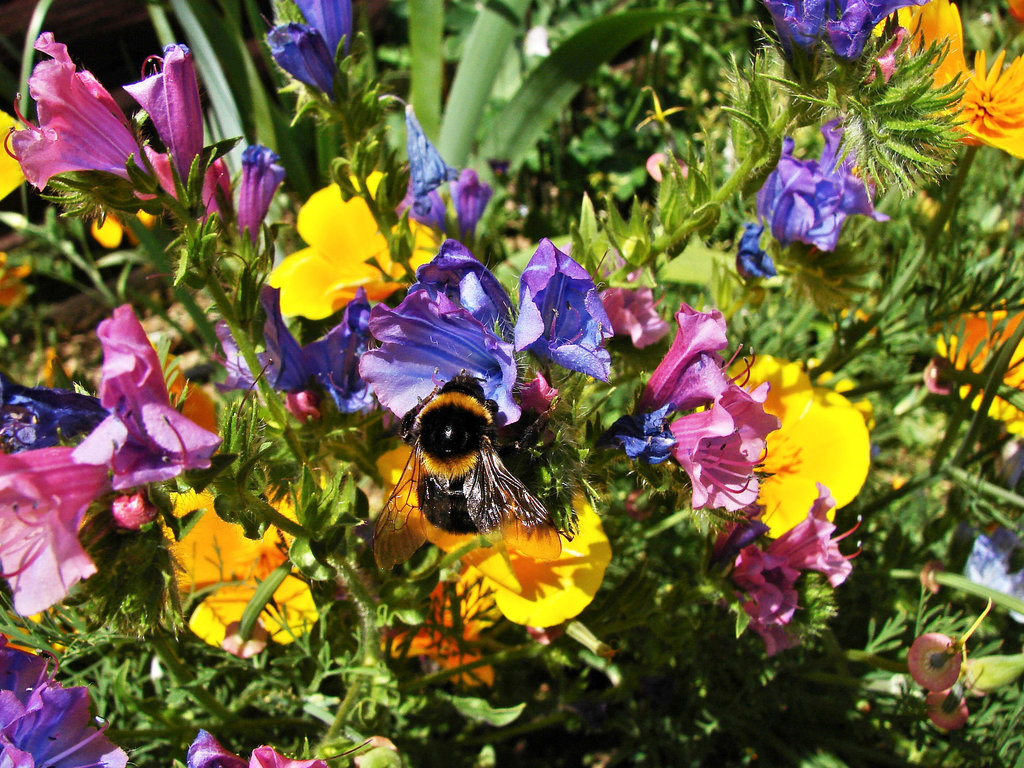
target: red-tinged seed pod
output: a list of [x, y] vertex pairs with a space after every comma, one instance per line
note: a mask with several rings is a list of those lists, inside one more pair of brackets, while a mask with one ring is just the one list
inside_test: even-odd
[[929, 719], [937, 726], [946, 730], [956, 730], [962, 728], [966, 723], [969, 715], [966, 701], [960, 693], [955, 693], [950, 690], [928, 692], [925, 701]]
[[915, 639], [908, 653], [907, 660], [909, 672], [916, 682], [931, 691], [941, 691], [951, 688], [961, 673], [962, 655], [954, 645], [954, 641], [949, 636], [939, 633], [925, 633]]

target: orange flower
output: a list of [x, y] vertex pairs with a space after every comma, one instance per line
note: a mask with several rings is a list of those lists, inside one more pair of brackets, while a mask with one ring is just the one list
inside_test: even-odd
[[1008, 4], [1010, 13], [1018, 22], [1024, 22], [1024, 0], [1009, 0]]
[[899, 23], [912, 33], [912, 48], [921, 51], [933, 43], [945, 41], [948, 46], [946, 56], [935, 74], [936, 86], [946, 85], [958, 75], [966, 81], [966, 88], [961, 100], [961, 128], [966, 134], [964, 142], [970, 144], [986, 144], [1003, 150], [1016, 157], [1024, 157], [1024, 57], [1017, 57], [1004, 69], [1006, 51], [1000, 51], [991, 68], [987, 68], [985, 52], [976, 52], [973, 72], [968, 70], [963, 50], [963, 33], [958, 7], [947, 0], [932, 0], [926, 5], [898, 11]]
[[28, 265], [21, 265], [14, 267], [7, 267], [7, 254], [0, 251], [0, 306], [12, 308], [21, 304], [27, 296], [27, 288], [22, 281], [32, 271]]
[[[940, 354], [949, 359], [954, 367], [963, 371], [968, 370], [978, 374], [982, 373], [991, 355], [1015, 333], [1024, 313], [1010, 315], [1005, 311], [990, 312], [964, 316], [962, 330], [958, 333], [950, 334], [948, 339], [941, 337], [937, 340], [937, 348]], [[1008, 431], [1015, 435], [1024, 436], [1024, 413], [997, 395], [992, 402], [987, 415], [1005, 422]], [[1024, 390], [1024, 342], [1015, 350], [1008, 369], [1002, 382], [1013, 389]], [[978, 408], [983, 395], [980, 391], [975, 397], [972, 406]], [[970, 385], [963, 385], [960, 395], [966, 397], [970, 391]]]
[[[455, 583], [439, 582], [430, 595], [431, 615], [408, 641], [409, 633], [399, 633], [391, 644], [395, 653], [405, 648], [405, 656], [423, 656], [435, 660], [443, 669], [451, 669], [480, 659], [480, 653], [471, 647], [478, 639], [482, 631], [493, 624], [495, 617], [493, 594], [479, 575], [466, 568]], [[464, 686], [494, 685], [494, 669], [486, 664], [461, 673], [453, 679]]]

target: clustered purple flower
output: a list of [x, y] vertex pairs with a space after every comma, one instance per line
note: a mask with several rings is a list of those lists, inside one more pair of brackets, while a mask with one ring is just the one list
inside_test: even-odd
[[48, 669], [48, 661], [28, 652], [9, 646], [6, 638], [0, 635], [0, 744], [4, 764], [13, 768], [32, 768], [36, 766], [51, 768], [125, 768], [129, 759], [125, 751], [112, 743], [97, 726], [89, 711], [89, 690], [84, 687], [64, 688]]
[[834, 508], [835, 503], [828, 489], [819, 483], [819, 495], [803, 521], [764, 548], [754, 545], [745, 546], [737, 556], [731, 579], [748, 597], [742, 608], [750, 617], [750, 627], [761, 636], [765, 643], [768, 656], [797, 644], [797, 638], [786, 629], [798, 607], [798, 593], [794, 585], [803, 571], [814, 570], [824, 574], [833, 588], [843, 583], [852, 571], [850, 559], [839, 551], [837, 542], [847, 534], [833, 538], [836, 526], [827, 519], [828, 512]]
[[784, 140], [782, 154], [776, 168], [769, 176], [757, 196], [757, 209], [760, 219], [767, 223], [773, 236], [784, 247], [797, 241], [825, 251], [835, 250], [842, 225], [848, 215], [867, 215], [876, 221], [885, 221], [889, 218], [873, 208], [871, 191], [862, 179], [853, 173], [854, 159], [849, 155], [839, 162], [838, 153], [843, 131], [836, 119], [821, 127], [826, 142], [820, 160], [798, 160], [793, 157], [794, 141], [788, 137]]
[[[309, 388], [314, 384], [331, 396], [338, 410], [345, 413], [368, 410], [373, 406], [373, 395], [368, 385], [359, 377], [358, 364], [368, 345], [370, 306], [364, 289], [360, 287], [345, 308], [340, 322], [322, 338], [302, 346], [288, 328], [281, 313], [279, 289], [264, 287], [259, 298], [266, 314], [264, 329], [265, 352], [259, 355], [259, 361], [273, 389], [298, 396], [288, 400], [301, 415], [319, 418], [318, 398]], [[216, 330], [225, 353], [225, 365], [228, 375], [222, 387], [226, 389], [250, 389], [254, 384], [253, 375], [244, 362], [226, 324], [221, 323]]]
[[[708, 506], [736, 510], [744, 508], [757, 498], [759, 483], [754, 471], [764, 452], [766, 435], [779, 427], [778, 418], [764, 412], [763, 403], [767, 395], [767, 383], [748, 393], [723, 372], [724, 362], [719, 352], [727, 347], [725, 320], [719, 311], [700, 313], [683, 303], [676, 317], [678, 331], [668, 353], [652, 374], [642, 394], [634, 414], [620, 417], [599, 440], [600, 445], [619, 445], [630, 458], [658, 464], [674, 456], [690, 477], [692, 484], [692, 503], [695, 510]], [[669, 424], [668, 417], [675, 412], [689, 412]]]
[[860, 56], [874, 28], [887, 17], [899, 9], [916, 5], [923, 5], [929, 0], [764, 0], [764, 4], [772, 16], [782, 44], [787, 53], [792, 54], [794, 45], [803, 49], [811, 50], [817, 42], [826, 38], [837, 56], [843, 59], [852, 60]]
[[108, 415], [108, 411], [102, 406], [97, 398], [68, 390], [42, 387], [27, 387], [16, 384], [0, 373], [0, 446], [8, 453], [55, 446], [63, 439], [69, 439], [91, 431]]
[[546, 239], [542, 241], [520, 279], [520, 314], [513, 325], [511, 318], [511, 300], [495, 277], [463, 245], [451, 239], [444, 243], [435, 259], [419, 268], [416, 281], [405, 298], [394, 310], [381, 303], [373, 308], [369, 322], [370, 332], [381, 344], [361, 356], [359, 375], [370, 384], [382, 405], [398, 415], [404, 415], [446, 381], [462, 373], [478, 378], [486, 396], [497, 404], [499, 424], [513, 423], [521, 416], [521, 408], [513, 396], [518, 370], [515, 353], [529, 350], [565, 367], [607, 381], [610, 370], [610, 357], [602, 345], [612, 332], [592, 279], [583, 268]]

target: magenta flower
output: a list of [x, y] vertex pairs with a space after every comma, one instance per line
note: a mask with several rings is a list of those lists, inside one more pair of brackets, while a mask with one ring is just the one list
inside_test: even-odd
[[602, 303], [616, 335], [629, 335], [635, 348], [643, 348], [657, 342], [668, 333], [670, 326], [657, 312], [657, 305], [650, 287], [643, 286], [638, 288], [610, 288], [601, 293]]
[[188, 750], [186, 761], [187, 768], [247, 768], [328, 768], [327, 764], [320, 759], [298, 760], [284, 757], [268, 746], [260, 746], [252, 752], [249, 762], [225, 749], [211, 734], [204, 730], [200, 730], [195, 740]]
[[159, 361], [137, 317], [128, 305], [116, 308], [112, 317], [100, 323], [97, 333], [103, 346], [104, 358], [100, 388], [100, 403], [112, 413], [74, 451], [73, 458], [79, 463], [110, 466], [113, 470], [113, 489], [120, 490], [145, 483], [167, 480], [186, 470], [209, 467], [211, 457], [221, 442], [218, 436], [198, 426], [171, 406]]
[[551, 386], [540, 372], [533, 379], [522, 388], [520, 401], [523, 409], [539, 414], [545, 413], [558, 396], [558, 389]]
[[734, 510], [742, 509], [756, 500], [760, 484], [753, 471], [763, 458], [766, 434], [780, 427], [779, 419], [763, 411], [763, 403], [767, 396], [768, 386], [764, 383], [750, 394], [730, 381], [728, 387], [709, 409], [685, 415], [671, 424], [670, 429], [676, 443], [672, 453], [690, 477], [692, 484], [692, 505], [695, 510], [708, 506]]
[[852, 571], [850, 558], [841, 554], [836, 543], [849, 533], [833, 538], [835, 525], [828, 521], [827, 514], [835, 505], [829, 490], [819, 483], [819, 496], [812, 505], [807, 518], [763, 550], [755, 545], [747, 546], [739, 553], [731, 578], [746, 594], [748, 599], [743, 607], [751, 618], [750, 626], [765, 640], [768, 656], [794, 645], [798, 640], [786, 629], [798, 605], [798, 594], [794, 586], [802, 571], [815, 570], [825, 575], [832, 587], [840, 586]]
[[248, 145], [242, 154], [242, 172], [239, 193], [237, 219], [239, 232], [244, 234], [247, 230], [252, 243], [256, 242], [260, 228], [275, 194], [285, 176], [285, 169], [278, 164], [279, 156], [268, 148], [261, 145]]
[[593, 279], [583, 267], [544, 237], [520, 278], [520, 313], [514, 328], [515, 347], [518, 352], [527, 349], [568, 369], [581, 372], [602, 381], [608, 381], [610, 373], [610, 354], [604, 347], [605, 340], [613, 335], [611, 323], [598, 295]]
[[127, 179], [126, 165], [131, 155], [139, 160], [141, 149], [125, 115], [102, 85], [87, 71], [77, 71], [64, 44], [55, 42], [52, 33], [43, 32], [34, 44], [36, 49], [53, 58], [36, 65], [29, 80], [29, 93], [36, 103], [39, 125], [14, 133], [10, 140], [13, 153], [20, 163], [27, 181], [42, 190], [52, 176], [66, 172], [95, 170], [111, 173]]
[[678, 329], [668, 353], [652, 374], [639, 401], [638, 410], [650, 412], [669, 404], [672, 410], [691, 410], [717, 398], [725, 391], [729, 381], [722, 372], [723, 361], [718, 352], [726, 348], [728, 344], [725, 319], [720, 311], [699, 312], [684, 303], [675, 317]]
[[7, 646], [7, 639], [0, 635], [0, 680], [4, 684], [0, 696], [0, 753], [2, 765], [14, 768], [126, 768], [128, 757], [126, 753], [107, 739], [90, 714], [88, 689], [84, 687], [65, 688], [48, 674], [46, 662], [30, 653]]
[[851, 561], [838, 550], [837, 542], [849, 534], [831, 538], [837, 527], [828, 520], [828, 514], [836, 505], [828, 488], [818, 482], [819, 496], [814, 502], [806, 518], [772, 543], [768, 549], [773, 553], [786, 558], [789, 563], [801, 570], [815, 570], [825, 575], [833, 588], [843, 583], [852, 571]]
[[787, 562], [786, 558], [771, 553], [753, 545], [742, 550], [737, 558], [732, 580], [747, 594], [748, 599], [743, 606], [744, 610], [750, 617], [750, 627], [764, 639], [768, 656], [797, 644], [797, 639], [786, 630], [798, 606], [798, 593], [794, 586], [801, 572]]
[[73, 585], [96, 572], [96, 568], [77, 538], [80, 524], [91, 502], [110, 488], [106, 467], [75, 463], [72, 458], [73, 449], [69, 447], [50, 447], [10, 455], [0, 454], [0, 562], [11, 589], [15, 611], [22, 615], [38, 613], [61, 601]]
[[203, 122], [198, 85], [191, 52], [185, 45], [172, 44], [165, 47], [163, 60], [153, 57], [162, 64], [160, 71], [139, 82], [124, 86], [125, 90], [140, 104], [147, 113], [173, 162], [181, 181], [187, 181], [192, 162], [203, 150]]

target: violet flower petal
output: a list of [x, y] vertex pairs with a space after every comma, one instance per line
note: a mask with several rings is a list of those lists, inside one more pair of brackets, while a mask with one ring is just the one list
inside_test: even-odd
[[307, 23], [319, 31], [325, 42], [332, 61], [343, 38], [345, 42], [344, 51], [347, 55], [350, 47], [352, 34], [352, 11], [351, 0], [295, 0]]
[[273, 28], [267, 35], [267, 41], [272, 55], [279, 66], [299, 81], [319, 90], [331, 98], [333, 94], [333, 83], [335, 72], [334, 60], [321, 33], [312, 26], [290, 23]]
[[520, 313], [514, 329], [515, 347], [517, 351], [528, 349], [570, 370], [578, 371], [606, 382], [610, 375], [610, 354], [604, 347], [605, 340], [613, 335], [612, 325], [604, 309], [592, 278], [584, 268], [546, 239], [541, 240], [537, 250], [524, 270], [520, 280]]
[[68, 439], [90, 431], [98, 425], [108, 414], [97, 398], [67, 390], [42, 387], [26, 387], [16, 384], [0, 373], [0, 444], [10, 453], [58, 445], [60, 439]]
[[201, 729], [187, 751], [186, 760], [186, 768], [246, 768], [247, 764], [244, 759], [228, 751], [208, 732]]
[[410, 179], [413, 196], [413, 209], [418, 215], [426, 216], [430, 210], [431, 204], [429, 193], [445, 182], [458, 178], [458, 172], [444, 161], [436, 148], [426, 136], [415, 115], [412, 106], [406, 106], [407, 150], [410, 166]]
[[252, 243], [256, 242], [260, 228], [278, 188], [284, 180], [285, 174], [284, 168], [278, 164], [279, 156], [263, 145], [248, 145], [242, 153], [242, 171], [240, 184], [237, 216], [238, 230], [244, 234], [247, 230]]
[[425, 289], [412, 292], [393, 310], [382, 304], [376, 305], [370, 313], [369, 324], [370, 332], [382, 345], [363, 354], [359, 366], [360, 377], [370, 384], [382, 405], [402, 417], [443, 384], [462, 372], [479, 379], [486, 397], [497, 403], [499, 424], [509, 424], [519, 419], [522, 411], [512, 395], [518, 371], [511, 344], [504, 342], [464, 309], [456, 305], [444, 293], [432, 298]]

